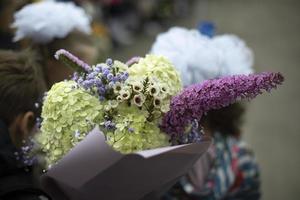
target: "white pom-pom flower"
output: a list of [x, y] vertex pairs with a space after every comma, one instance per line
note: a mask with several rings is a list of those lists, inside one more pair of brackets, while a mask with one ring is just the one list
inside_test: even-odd
[[221, 75], [224, 76], [228, 75], [247, 74], [253, 73], [253, 54], [251, 50], [247, 46], [243, 40], [238, 37], [234, 35], [230, 35], [224, 34], [226, 35], [216, 36], [211, 40], [213, 44], [216, 48], [220, 50], [220, 53], [223, 61], [223, 65], [221, 69]]
[[233, 35], [223, 35], [210, 38], [202, 34], [197, 30], [190, 30], [178, 27], [173, 27], [168, 31], [159, 35], [152, 47], [151, 53], [154, 54], [166, 56], [175, 66], [180, 73], [184, 85], [188, 85], [201, 82], [205, 80], [229, 75], [240, 74], [248, 74], [252, 73], [253, 57], [252, 51], [247, 46], [243, 40]]
[[90, 21], [91, 22], [90, 18], [83, 9], [77, 6], [70, 2], [66, 3], [64, 2], [45, 1], [26, 5], [19, 11], [14, 14], [14, 21], [12, 25], [16, 30], [14, 41], [18, 41], [24, 38], [30, 38], [36, 43], [42, 44], [51, 42], [55, 38], [64, 38], [72, 31], [76, 30], [85, 34], [89, 34], [91, 31]]

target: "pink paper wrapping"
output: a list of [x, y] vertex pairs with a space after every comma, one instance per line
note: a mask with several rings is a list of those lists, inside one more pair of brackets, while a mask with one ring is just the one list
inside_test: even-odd
[[85, 139], [78, 144], [65, 156], [45, 174], [41, 178], [41, 183], [43, 187], [54, 200], [89, 200], [93, 199], [118, 200], [155, 199], [162, 193], [175, 183], [182, 175], [186, 174], [193, 165], [208, 148], [211, 143], [211, 139], [207, 137], [203, 137], [203, 141], [198, 143], [153, 149], [125, 155], [115, 151], [105, 142], [104, 134], [96, 127]]

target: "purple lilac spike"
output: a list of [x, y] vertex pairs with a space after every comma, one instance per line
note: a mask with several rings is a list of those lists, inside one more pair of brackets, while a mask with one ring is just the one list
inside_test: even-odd
[[170, 110], [164, 117], [161, 126], [162, 130], [173, 137], [179, 136], [184, 133], [185, 127], [195, 119], [199, 121], [204, 113], [212, 109], [219, 109], [227, 106], [241, 99], [252, 99], [261, 94], [263, 90], [269, 91], [279, 85], [284, 81], [284, 77], [279, 73], [263, 72], [265, 73], [246, 75], [238, 75], [225, 77], [213, 80], [207, 80], [200, 84], [195, 84], [186, 88], [178, 95], [172, 98], [170, 106]]
[[141, 58], [141, 57], [136, 56], [134, 57], [133, 57], [126, 62], [126, 65], [130, 66], [136, 63], [138, 63]]
[[77, 65], [81, 67], [85, 72], [90, 72], [92, 69], [89, 65], [78, 58], [69, 52], [64, 49], [61, 49], [57, 51], [54, 56], [58, 61], [61, 55], [64, 55], [65, 56]]

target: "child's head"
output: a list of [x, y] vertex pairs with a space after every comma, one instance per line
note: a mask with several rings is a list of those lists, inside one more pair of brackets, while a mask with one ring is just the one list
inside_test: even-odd
[[45, 84], [40, 72], [40, 68], [37, 64], [35, 55], [28, 50], [17, 52], [2, 50], [0, 50], [0, 120], [4, 122], [8, 128], [12, 141], [15, 146], [20, 146], [22, 141], [26, 139], [34, 130], [36, 119], [40, 113], [40, 105], [38, 105], [39, 100], [41, 99], [45, 90]]
[[[97, 43], [99, 43], [92, 35], [91, 19], [84, 9], [69, 2], [45, 1], [40, 1], [42, 2], [29, 4], [25, 6], [14, 14], [14, 21], [11, 26], [16, 29], [15, 30], [14, 42], [20, 41], [22, 47], [28, 47], [28, 45], [38, 51], [42, 57], [44, 72], [44, 76], [47, 82], [49, 88], [55, 83], [69, 78], [69, 76], [73, 74], [72, 70], [58, 62], [54, 58], [54, 53], [60, 49], [65, 49], [75, 54], [83, 59], [86, 63], [91, 64], [95, 63], [98, 55]], [[47, 15], [51, 13], [51, 18]], [[41, 27], [41, 21], [43, 22]]]
[[45, 63], [44, 69], [45, 71], [45, 76], [47, 80], [48, 86], [51, 87], [54, 83], [68, 79], [72, 75], [74, 71], [70, 68], [57, 61], [54, 57], [55, 52], [60, 49], [66, 49], [81, 58], [87, 63], [91, 64], [96, 63], [98, 55], [97, 49], [95, 46], [95, 38], [89, 35], [74, 31], [66, 37], [62, 39], [55, 39], [51, 42], [47, 44], [38, 46], [42, 49], [42, 56]]

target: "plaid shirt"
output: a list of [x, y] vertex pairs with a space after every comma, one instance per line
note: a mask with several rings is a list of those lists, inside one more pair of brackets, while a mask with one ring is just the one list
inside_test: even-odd
[[163, 199], [168, 199], [172, 200], [181, 199], [179, 200], [188, 199], [205, 199], [209, 200], [220, 199], [242, 199], [255, 200], [260, 198], [260, 192], [259, 188], [260, 184], [259, 177], [259, 169], [252, 152], [242, 140], [232, 137], [225, 137], [220, 134], [215, 134], [214, 143], [211, 147], [211, 158], [210, 168], [203, 184], [200, 190], [195, 187], [195, 184], [192, 183], [190, 175], [183, 177], [180, 182], [176, 185], [167, 193]]

